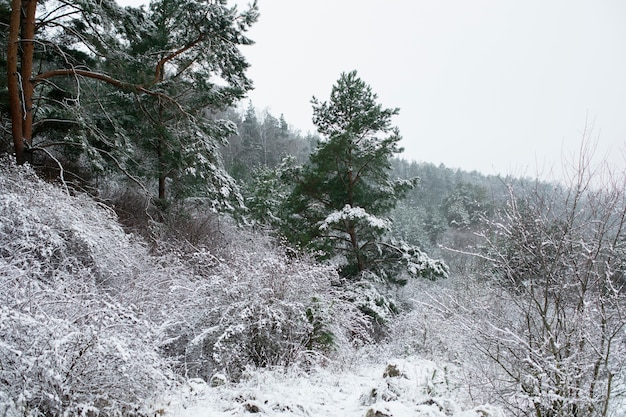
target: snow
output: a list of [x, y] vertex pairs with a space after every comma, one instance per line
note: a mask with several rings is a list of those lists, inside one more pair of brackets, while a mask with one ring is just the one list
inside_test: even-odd
[[329, 214], [319, 227], [321, 231], [328, 229], [333, 225], [341, 222], [358, 220], [366, 222], [371, 227], [383, 230], [389, 230], [390, 226], [389, 220], [376, 217], [368, 213], [362, 207], [353, 207], [347, 203], [342, 210], [333, 212]]
[[[351, 289], [336, 288], [337, 273], [334, 267], [319, 265], [304, 259], [292, 259], [237, 230], [238, 244], [214, 254], [204, 247], [186, 255], [150, 256], [145, 243], [122, 230], [112, 211], [82, 195], [72, 196], [36, 178], [28, 168], [0, 164], [0, 376], [0, 416], [17, 417], [30, 408], [56, 415], [95, 414], [114, 416], [126, 407], [145, 415], [165, 415], [175, 417], [258, 415], [313, 416], [495, 416], [499, 414], [475, 414], [474, 405], [463, 400], [462, 383], [456, 382], [452, 366], [415, 357], [393, 361], [404, 376], [386, 376], [388, 354], [378, 354], [375, 360], [353, 347], [355, 340], [369, 340], [369, 324], [353, 303], [345, 301]], [[325, 325], [316, 331], [331, 331], [336, 351], [310, 350], [312, 319]], [[369, 216], [363, 209], [347, 207], [338, 215], [363, 219], [384, 226], [386, 221]], [[178, 348], [185, 354], [185, 374], [173, 374]], [[255, 361], [290, 366], [267, 369], [250, 368]], [[362, 293], [375, 308], [377, 293]], [[192, 372], [208, 380], [188, 379]], [[161, 356], [166, 348], [173, 352], [170, 357]], [[212, 349], [203, 349], [206, 341]]]
[[[339, 417], [503, 417], [503, 412], [496, 407], [489, 405], [463, 407], [455, 398], [459, 393], [454, 377], [447, 366], [442, 367], [431, 361], [413, 357], [381, 363], [371, 363], [364, 361], [351, 365], [333, 365], [308, 372], [292, 368], [254, 371], [243, 381], [237, 384], [210, 385], [201, 380], [191, 380], [180, 386], [165, 399], [168, 405], [162, 408], [164, 417], [225, 417], [255, 414], [268, 416]], [[399, 376], [388, 376], [386, 371], [392, 366], [400, 371]]]
[[[378, 354], [375, 359], [362, 359], [363, 351], [352, 349], [356, 339], [366, 340], [367, 322], [345, 293], [351, 290], [335, 288], [336, 268], [290, 258], [238, 230], [236, 244], [215, 254], [201, 247], [182, 258], [174, 254], [151, 257], [145, 243], [122, 230], [112, 211], [82, 195], [70, 196], [57, 187], [37, 179], [27, 167], [16, 167], [8, 163], [0, 164], [0, 380], [0, 417], [27, 415], [27, 408], [52, 415], [120, 415], [124, 409], [138, 410], [141, 415], [165, 415], [174, 417], [235, 416], [253, 413], [270, 416], [451, 416], [455, 417], [498, 416], [497, 411], [481, 414], [467, 401], [451, 365], [413, 357], [394, 361], [402, 376], [386, 376], [388, 354]], [[306, 342], [313, 336], [311, 318], [325, 324], [321, 331], [331, 331], [337, 352], [313, 351]], [[387, 222], [369, 215], [359, 208], [346, 207], [336, 217], [364, 219], [383, 227]], [[374, 308], [378, 295], [366, 291], [361, 293]], [[250, 368], [251, 363], [290, 366], [267, 369]], [[185, 373], [174, 375], [174, 365], [185, 365]], [[178, 351], [184, 353], [185, 363], [176, 363]], [[208, 383], [198, 379], [187, 379], [189, 375], [206, 377]], [[172, 356], [161, 355], [168, 348]]]

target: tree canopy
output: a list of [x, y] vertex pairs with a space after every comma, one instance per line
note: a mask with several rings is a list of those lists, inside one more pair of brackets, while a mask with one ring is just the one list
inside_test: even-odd
[[402, 150], [398, 144], [401, 138], [398, 129], [392, 125], [391, 119], [400, 110], [393, 108], [383, 108], [372, 89], [353, 72], [342, 74], [332, 89], [329, 101], [312, 100], [314, 116], [313, 120], [323, 138], [303, 169], [287, 202], [291, 214], [285, 225], [285, 233], [292, 242], [321, 254], [322, 258], [343, 257], [345, 261], [342, 270], [345, 276], [356, 277], [366, 270], [392, 280], [398, 279], [397, 265], [404, 265], [411, 275], [446, 276], [446, 266], [431, 260], [417, 248], [387, 238], [390, 222], [385, 216], [418, 180], [390, 179], [391, 158]]
[[13, 146], [19, 163], [32, 159], [33, 152], [40, 151], [58, 160], [70, 152], [70, 159], [80, 155], [101, 170], [113, 165], [142, 183], [158, 182], [158, 196], [165, 199], [168, 180], [183, 190], [193, 187], [195, 193], [211, 197], [223, 206], [235, 192], [235, 185], [223, 169], [218, 147], [236, 130], [233, 123], [215, 118], [214, 112], [230, 106], [253, 87], [246, 75], [247, 63], [238, 47], [252, 43], [245, 33], [258, 17], [256, 3], [243, 11], [228, 5], [226, 0], [154, 0], [147, 8], [121, 7], [114, 1], [83, 0], [72, 2], [17, 0], [11, 3], [7, 44], [7, 84]]

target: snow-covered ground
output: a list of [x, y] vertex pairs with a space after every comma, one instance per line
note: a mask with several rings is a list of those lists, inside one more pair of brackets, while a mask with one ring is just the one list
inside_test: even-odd
[[[202, 248], [153, 256], [146, 242], [124, 231], [112, 210], [83, 195], [71, 196], [65, 189], [40, 181], [31, 170], [0, 162], [0, 417], [69, 416], [215, 417], [248, 415], [326, 417], [505, 417], [505, 411], [483, 402], [494, 401], [521, 416], [537, 397], [549, 405], [555, 393], [539, 383], [536, 397], [528, 397], [513, 381], [501, 377], [504, 371], [484, 354], [487, 346], [504, 346], [514, 352], [528, 352], [520, 335], [508, 340], [519, 319], [508, 291], [471, 274], [438, 281], [412, 280], [396, 294], [403, 311], [390, 324], [383, 343], [369, 344], [369, 334], [362, 336], [359, 350], [354, 350], [355, 334], [368, 333], [358, 309], [337, 294], [334, 267], [289, 257], [259, 237], [223, 227], [223, 251]], [[605, 373], [591, 385], [596, 391], [609, 382], [605, 416], [626, 416], [623, 304], [617, 304], [614, 317], [618, 319]], [[334, 352], [311, 349], [312, 330], [319, 317], [333, 335]], [[555, 367], [549, 352], [538, 352], [543, 365], [524, 371], [527, 360], [508, 364], [530, 375], [550, 376]], [[246, 365], [252, 364], [291, 364], [288, 368], [246, 369], [238, 384], [228, 380], [239, 376]], [[564, 371], [591, 369], [589, 356], [572, 356], [578, 361], [572, 369], [566, 360]], [[598, 322], [588, 321], [595, 313], [591, 310], [579, 335], [597, 334]], [[228, 377], [210, 377], [218, 368], [230, 371]], [[183, 381], [183, 375], [208, 378]], [[376, 305], [377, 295], [364, 298]]]
[[255, 371], [238, 384], [224, 383], [217, 377], [208, 384], [201, 380], [191, 380], [171, 393], [160, 412], [165, 416], [178, 417], [215, 417], [242, 416], [254, 414], [274, 416], [333, 417], [501, 417], [505, 415], [499, 408], [491, 405], [468, 406], [464, 404], [454, 367], [442, 366], [428, 360], [413, 357], [390, 361], [386, 364], [363, 363], [342, 368], [333, 365], [307, 372], [290, 369]]

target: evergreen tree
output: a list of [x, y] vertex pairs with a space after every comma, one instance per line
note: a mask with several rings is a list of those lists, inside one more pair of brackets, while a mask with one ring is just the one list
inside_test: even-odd
[[257, 165], [260, 158], [260, 151], [261, 133], [260, 124], [256, 114], [256, 110], [250, 101], [248, 107], [245, 113], [239, 133], [242, 139], [243, 150], [241, 155], [247, 164]]
[[244, 199], [245, 207], [235, 213], [241, 223], [250, 225], [256, 228], [275, 231], [280, 229], [284, 222], [285, 217], [285, 202], [293, 189], [293, 178], [298, 175], [299, 170], [294, 157], [286, 157], [275, 167], [263, 166], [252, 171], [249, 179], [242, 184], [241, 189]]
[[286, 137], [289, 135], [289, 126], [287, 122], [284, 117], [284, 114], [281, 113], [279, 121], [279, 128], [281, 132], [281, 136]]
[[391, 119], [400, 110], [383, 108], [369, 86], [353, 72], [342, 73], [337, 83], [332, 89], [330, 101], [322, 102], [313, 97], [314, 123], [324, 137], [304, 168], [287, 202], [291, 214], [285, 225], [285, 234], [292, 242], [316, 252], [326, 259], [333, 257], [345, 259], [342, 268], [343, 276], [357, 278], [367, 271], [389, 280], [402, 282], [400, 264], [411, 274], [433, 277], [446, 276], [446, 266], [430, 259], [417, 248], [387, 238], [390, 222], [385, 216], [406, 193], [416, 184], [416, 180], [391, 180], [390, 175], [390, 161], [393, 155], [402, 151], [398, 144], [401, 138], [398, 129], [392, 126]]
[[243, 34], [256, 17], [256, 11], [240, 13], [224, 1], [215, 2], [193, 1], [153, 0], [149, 8], [148, 17], [153, 27], [145, 36], [130, 45], [130, 49], [140, 67], [151, 69], [146, 57], [157, 56], [162, 67], [157, 64], [155, 77], [159, 77], [159, 88], [170, 97], [176, 97], [174, 101], [146, 95], [134, 99], [135, 104], [139, 103], [139, 119], [144, 120], [136, 137], [141, 138], [142, 151], [133, 155], [135, 160], [140, 160], [144, 176], [159, 179], [159, 198], [164, 199], [166, 179], [171, 183], [171, 196], [193, 196], [208, 197], [214, 209], [228, 208], [238, 188], [224, 170], [219, 148], [237, 129], [232, 122], [217, 117], [215, 112], [226, 108], [242, 97], [252, 86], [245, 74], [248, 64], [236, 46], [251, 43]]
[[252, 43], [244, 34], [257, 17], [256, 3], [241, 13], [225, 0], [153, 0], [147, 8], [121, 7], [111, 0], [62, 2], [22, 0], [11, 3], [7, 59], [8, 100], [11, 113], [11, 127], [16, 158], [21, 163], [29, 159], [35, 150], [57, 158], [60, 150], [72, 149], [77, 155], [86, 155], [95, 166], [102, 169], [108, 164], [120, 168], [137, 182], [158, 182], [160, 199], [166, 197], [165, 185], [172, 183], [179, 192], [208, 197], [217, 209], [228, 205], [228, 199], [237, 194], [235, 184], [223, 168], [218, 147], [236, 130], [233, 123], [215, 118], [214, 112], [226, 108], [245, 95], [253, 85], [245, 74], [248, 65], [238, 46]]
[[262, 166], [267, 167], [275, 167], [285, 155], [287, 146], [288, 132], [284, 132], [280, 130], [280, 121], [268, 112], [266, 112], [261, 127], [261, 136]]

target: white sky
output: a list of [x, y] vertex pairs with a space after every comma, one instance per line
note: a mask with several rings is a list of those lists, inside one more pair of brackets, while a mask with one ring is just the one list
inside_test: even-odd
[[[249, 97], [258, 110], [268, 108], [276, 117], [283, 113], [292, 127], [304, 131], [313, 130], [310, 100], [313, 95], [325, 101], [341, 72], [356, 69], [363, 80], [372, 86], [384, 107], [400, 107], [400, 115], [394, 120], [403, 135], [404, 158], [493, 174], [533, 175], [559, 166], [563, 154], [570, 154], [577, 149], [586, 126], [598, 142], [598, 154], [609, 158], [618, 170], [626, 169], [626, 1], [620, 0], [259, 0], [261, 18], [248, 34], [257, 44], [243, 49], [251, 64], [249, 75], [256, 87]], [[244, 6], [249, 0], [237, 0]]]

